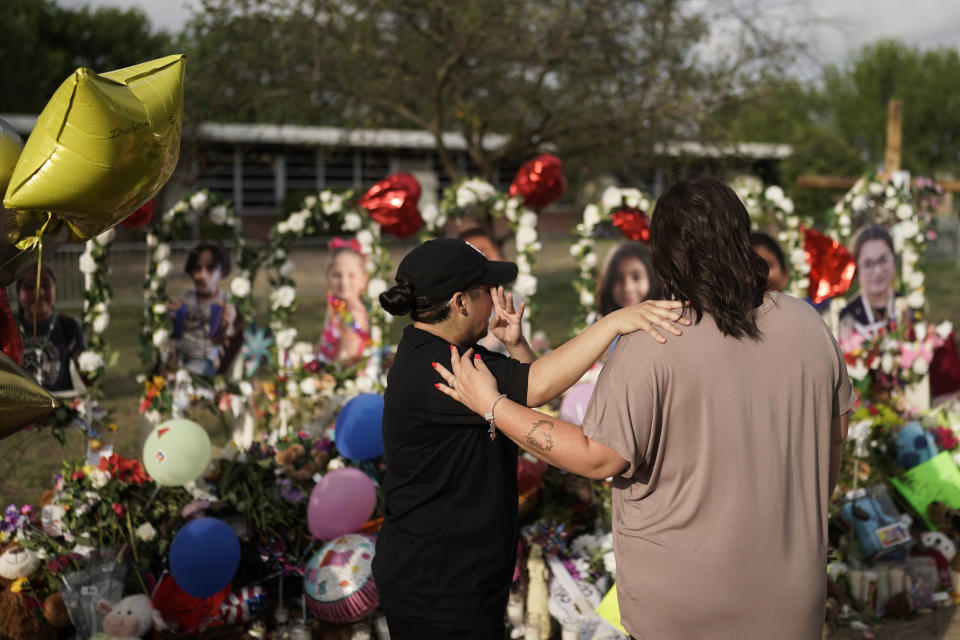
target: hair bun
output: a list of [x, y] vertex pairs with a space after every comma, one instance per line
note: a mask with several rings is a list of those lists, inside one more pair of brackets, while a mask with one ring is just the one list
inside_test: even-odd
[[379, 295], [379, 300], [381, 305], [385, 310], [393, 315], [398, 316], [406, 315], [413, 310], [415, 299], [413, 289], [409, 282], [399, 279], [397, 285], [384, 292]]

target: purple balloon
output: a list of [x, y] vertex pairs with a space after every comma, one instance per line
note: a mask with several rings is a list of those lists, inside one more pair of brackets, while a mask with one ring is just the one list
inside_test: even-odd
[[560, 418], [565, 421], [579, 425], [583, 422], [587, 407], [595, 387], [595, 383], [591, 382], [584, 382], [574, 386], [564, 395], [560, 410]]
[[312, 490], [307, 509], [307, 516], [309, 528], [313, 537], [322, 540], [330, 540], [344, 534], [355, 532], [366, 523], [373, 512], [376, 502], [376, 492], [372, 480], [363, 472], [355, 468], [347, 467], [331, 471], [322, 477]]

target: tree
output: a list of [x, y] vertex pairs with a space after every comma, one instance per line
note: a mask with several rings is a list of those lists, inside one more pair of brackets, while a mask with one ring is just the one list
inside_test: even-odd
[[902, 166], [914, 172], [930, 173], [940, 170], [955, 171], [960, 165], [960, 86], [956, 81], [960, 76], [960, 55], [956, 48], [938, 48], [925, 51], [894, 40], [883, 40], [865, 46], [844, 65], [826, 68], [824, 75], [825, 114], [828, 125], [851, 142], [873, 166], [883, 166], [888, 102], [892, 97], [904, 100]]
[[92, 11], [86, 7], [75, 10], [58, 7], [53, 0], [7, 0], [4, 4], [4, 36], [0, 42], [0, 112], [39, 113], [59, 85], [78, 67], [89, 67], [96, 71], [107, 71], [141, 62], [171, 53], [169, 49], [169, 36], [161, 31], [154, 33], [145, 14], [139, 9], [122, 10], [114, 8], [102, 8]]
[[[569, 163], [591, 163], [594, 169], [637, 167], [651, 160], [655, 143], [704, 135], [704, 122], [716, 102], [756, 80], [757, 70], [784, 62], [791, 43], [765, 37], [748, 18], [737, 18], [747, 42], [721, 54], [702, 48], [712, 29], [692, 2], [680, 0], [366, 0], [362, 4], [349, 0], [205, 0], [189, 25], [191, 117], [205, 119], [416, 128], [433, 133], [438, 157], [452, 181], [461, 176], [442, 135], [453, 130], [464, 135], [470, 160], [488, 179], [500, 163], [516, 163], [548, 148]], [[492, 133], [504, 137], [498, 144], [489, 143]]]

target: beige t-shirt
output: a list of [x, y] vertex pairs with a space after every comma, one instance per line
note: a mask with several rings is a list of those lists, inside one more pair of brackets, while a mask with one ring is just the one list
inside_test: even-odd
[[709, 314], [663, 346], [640, 333], [622, 337], [602, 372], [582, 425], [587, 436], [612, 448], [631, 464], [614, 482], [613, 521], [619, 602], [623, 623], [633, 636], [647, 640], [684, 639], [819, 638], [824, 619], [829, 455], [832, 418], [850, 412], [855, 399], [840, 348], [814, 309], [802, 300], [773, 292], [758, 310], [759, 341], [724, 337]]

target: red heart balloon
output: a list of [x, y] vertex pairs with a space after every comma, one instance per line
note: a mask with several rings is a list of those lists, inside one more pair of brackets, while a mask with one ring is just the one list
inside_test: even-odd
[[518, 171], [508, 192], [512, 196], [518, 195], [522, 197], [526, 206], [537, 209], [541, 208], [559, 199], [566, 190], [566, 181], [562, 168], [562, 162], [555, 156], [548, 154], [543, 154], [525, 163]]
[[373, 219], [380, 223], [384, 232], [401, 238], [409, 236], [416, 232], [423, 224], [417, 205], [421, 192], [419, 184], [415, 177], [407, 173], [396, 173], [374, 184], [359, 201], [360, 206], [367, 209]]
[[649, 220], [645, 213], [639, 209], [628, 207], [622, 207], [611, 214], [611, 220], [614, 226], [616, 226], [626, 238], [637, 241], [641, 241], [648, 244], [650, 240], [650, 227]]
[[810, 266], [809, 283], [807, 295], [817, 305], [829, 298], [842, 294], [849, 290], [855, 273], [855, 262], [851, 254], [843, 245], [818, 231], [800, 227], [804, 237], [804, 246], [805, 258]]
[[151, 199], [126, 218], [121, 221], [119, 225], [129, 228], [135, 228], [143, 226], [147, 224], [151, 221], [155, 211], [155, 200]]
[[22, 362], [24, 347], [23, 340], [15, 319], [13, 315], [9, 304], [5, 287], [0, 287], [0, 350], [18, 365]]

